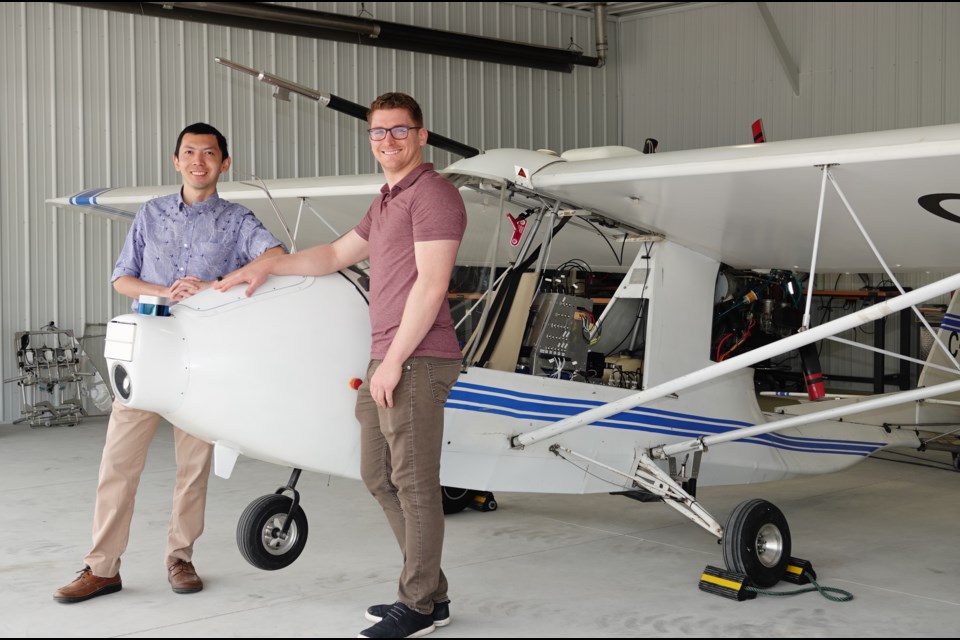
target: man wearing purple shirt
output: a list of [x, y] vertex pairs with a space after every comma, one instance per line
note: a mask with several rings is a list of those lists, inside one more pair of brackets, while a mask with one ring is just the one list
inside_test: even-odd
[[[228, 170], [231, 162], [225, 137], [211, 125], [196, 123], [185, 128], [178, 138], [173, 159], [175, 168], [184, 178], [180, 192], [145, 202], [135, 219], [115, 267], [112, 280], [115, 290], [136, 300], [141, 295], [161, 296], [180, 302], [205, 289], [232, 270], [259, 259], [284, 254], [282, 245], [247, 208], [219, 199], [216, 189], [219, 176]], [[161, 419], [158, 414], [133, 409], [114, 401], [107, 431], [96, 498], [93, 527], [93, 546], [85, 558], [85, 566], [74, 581], [54, 592], [54, 599], [63, 603], [74, 603], [121, 590], [120, 558], [127, 545], [137, 489], [149, 446]], [[204, 513], [212, 447], [174, 427], [177, 471], [165, 558], [169, 581], [174, 593], [195, 593], [204, 587], [192, 564], [193, 544], [203, 531]]]
[[373, 336], [370, 365], [358, 395], [356, 414], [361, 426], [361, 477], [381, 506], [403, 553], [403, 565], [396, 602], [391, 605], [374, 605], [367, 609], [366, 618], [377, 623], [362, 632], [361, 638], [421, 637], [450, 622], [446, 577], [440, 568], [444, 528], [439, 472], [443, 429], [443, 406], [460, 372], [461, 355], [446, 297], [456, 254], [467, 224], [464, 204], [455, 186], [422, 161], [427, 137], [420, 108], [412, 97], [399, 93], [386, 93], [375, 100], [368, 111], [369, 137], [373, 154], [382, 167], [387, 182], [359, 225], [331, 244], [251, 264], [228, 276], [214, 287], [223, 290], [245, 282], [250, 296], [270, 274], [325, 275], [370, 258], [370, 314]]

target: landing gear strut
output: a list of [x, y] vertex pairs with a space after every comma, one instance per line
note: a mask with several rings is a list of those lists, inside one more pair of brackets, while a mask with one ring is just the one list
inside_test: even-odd
[[693, 497], [700, 463], [699, 451], [694, 460], [692, 473], [688, 473], [682, 466], [678, 473], [674, 459], [669, 457], [670, 474], [659, 468], [645, 451], [637, 451], [637, 466], [632, 476], [554, 443], [549, 450], [562, 458], [567, 455], [579, 458], [631, 481], [632, 489], [623, 494], [639, 499], [658, 498], [716, 536], [723, 545], [723, 556], [728, 570], [748, 576], [757, 587], [766, 588], [774, 585], [784, 576], [791, 554], [791, 537], [785, 517], [777, 507], [768, 501], [756, 499], [746, 501], [737, 506], [723, 528]]

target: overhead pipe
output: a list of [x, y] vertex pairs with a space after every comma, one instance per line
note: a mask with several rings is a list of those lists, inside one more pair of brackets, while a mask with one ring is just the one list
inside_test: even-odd
[[[287, 99], [286, 94], [292, 92], [316, 101], [328, 108], [364, 121], [367, 120], [368, 107], [350, 101], [332, 94], [324, 94], [308, 87], [263, 71], [259, 71], [232, 61], [218, 57], [214, 59], [218, 63], [251, 76], [276, 88], [274, 96], [279, 99]], [[481, 153], [478, 149], [443, 136], [432, 131], [428, 131], [427, 144], [463, 157], [472, 157]]]
[[597, 66], [601, 67], [605, 65], [608, 48], [607, 31], [607, 14], [606, 7], [607, 3], [599, 2], [594, 4], [594, 17], [595, 27], [596, 49], [597, 58], [599, 62]]
[[597, 67], [602, 65], [600, 58], [587, 56], [579, 52], [482, 37], [382, 21], [259, 2], [248, 3], [214, 2], [61, 2], [69, 5], [118, 11], [142, 15], [270, 32], [386, 48], [571, 73], [573, 65]]

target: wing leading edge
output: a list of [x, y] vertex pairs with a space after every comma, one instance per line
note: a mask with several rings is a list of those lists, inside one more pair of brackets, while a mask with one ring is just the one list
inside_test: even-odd
[[[223, 199], [242, 204], [251, 209], [271, 232], [279, 239], [289, 242], [285, 224], [292, 233], [297, 225], [298, 215], [308, 232], [299, 234], [298, 245], [302, 248], [333, 240], [339, 235], [353, 228], [360, 220], [383, 184], [383, 175], [369, 175], [268, 180], [261, 183], [257, 181], [219, 183], [218, 192]], [[47, 200], [48, 204], [124, 221], [132, 221], [141, 205], [150, 199], [177, 191], [179, 185], [88, 190], [71, 196]], [[315, 216], [311, 208], [336, 230], [336, 234], [323, 224], [305, 224]], [[280, 222], [271, 205], [271, 199], [280, 211], [284, 224]], [[305, 199], [308, 205], [300, 206]]]
[[[894, 268], [951, 270], [960, 267], [960, 217], [948, 211], [960, 198], [960, 125], [941, 126], [710, 149], [553, 163], [536, 173], [531, 180], [535, 188], [600, 211], [621, 222], [658, 231], [678, 243], [737, 267], [772, 267], [809, 270], [822, 177], [821, 165], [833, 165], [829, 169], [886, 261]], [[820, 271], [877, 271], [878, 263], [837, 195], [828, 183], [824, 212], [824, 223], [817, 263]], [[945, 211], [935, 214], [918, 203], [923, 196], [939, 204]]]

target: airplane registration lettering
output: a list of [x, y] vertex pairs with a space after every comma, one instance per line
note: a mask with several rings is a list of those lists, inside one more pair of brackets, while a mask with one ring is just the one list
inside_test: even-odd
[[950, 193], [938, 193], [936, 194], [928, 194], [918, 198], [918, 204], [929, 212], [948, 221], [960, 223], [960, 216], [952, 213], [943, 207], [943, 202], [947, 200], [960, 200], [960, 194]]

